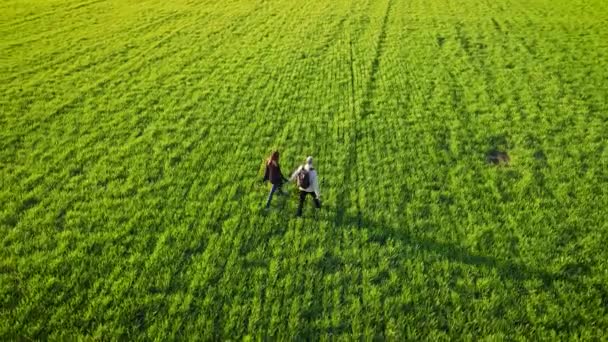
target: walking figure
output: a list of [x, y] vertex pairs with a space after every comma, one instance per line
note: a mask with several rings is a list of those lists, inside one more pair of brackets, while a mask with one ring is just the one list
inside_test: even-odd
[[297, 217], [301, 217], [304, 203], [307, 195], [311, 195], [316, 206], [316, 208], [321, 208], [320, 196], [317, 172], [316, 171], [313, 166], [313, 159], [310, 155], [306, 160], [305, 164], [300, 166], [293, 174], [290, 179], [290, 181], [296, 179], [298, 187], [300, 191], [299, 196], [299, 203], [296, 215]]
[[271, 156], [267, 161], [263, 181], [269, 181], [272, 185], [267, 201], [266, 205], [266, 209], [269, 209], [271, 201], [273, 197], [274, 193], [278, 191], [278, 195], [282, 195], [286, 194], [282, 189], [283, 182], [288, 180], [284, 177], [280, 169], [279, 160], [279, 151], [274, 151]]

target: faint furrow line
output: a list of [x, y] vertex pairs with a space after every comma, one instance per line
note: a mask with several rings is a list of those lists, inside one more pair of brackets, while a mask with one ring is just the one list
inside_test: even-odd
[[[15, 25], [18, 25], [33, 21], [46, 17], [57, 15], [58, 10], [52, 10], [50, 11], [33, 16], [26, 16], [25, 18], [21, 18], [12, 22], [5, 23], [4, 25], [0, 26], [3, 29], [8, 27], [11, 31], [16, 29]], [[108, 0], [92, 0], [87, 2], [82, 2], [70, 7], [66, 8], [62, 13], [67, 15], [76, 10], [93, 5], [97, 3], [104, 2]]]
[[[346, 184], [349, 184], [352, 165], [353, 161], [356, 162], [356, 157], [351, 157], [357, 150], [353, 151], [352, 145], [356, 142], [351, 138], [347, 146], [347, 155], [350, 159], [345, 163], [343, 173], [342, 186], [337, 199], [336, 216], [336, 225], [339, 226], [343, 225], [345, 220], [346, 203], [347, 195], [347, 189]], [[351, 111], [350, 115], [353, 119], [357, 116], [356, 105], [355, 82], [353, 37], [354, 3], [350, 7], [350, 21], [348, 37], [349, 41], [348, 44], [349, 50], [348, 54], [350, 71], [350, 84], [351, 88], [350, 93], [350, 101]]]
[[[353, 121], [352, 126], [353, 131], [350, 136], [350, 142], [348, 145], [348, 150], [349, 162], [345, 165], [345, 169], [343, 173], [345, 178], [344, 183], [344, 188], [346, 188], [346, 184], [350, 184], [354, 181], [350, 178], [354, 176], [355, 180], [354, 179], [355, 184], [360, 184], [360, 178], [356, 170], [355, 172], [358, 161], [358, 150], [357, 146], [359, 114], [357, 110], [357, 101], [355, 87], [355, 79], [353, 51], [352, 30], [351, 31], [351, 35], [349, 41], [349, 45], [350, 51], [349, 51], [351, 79], [351, 116]], [[361, 228], [361, 209], [358, 201], [356, 201], [357, 213], [357, 226]], [[339, 223], [342, 224], [344, 217], [344, 207], [339, 213]]]
[[[63, 58], [49, 61], [48, 63], [37, 64], [32, 68], [20, 72], [12, 75], [12, 77], [4, 79], [5, 83], [16, 81], [22, 81], [23, 76], [34, 74], [42, 70], [48, 70], [58, 65], [60, 66], [72, 60], [76, 56], [82, 56], [87, 54], [92, 51], [98, 50], [98, 48], [106, 45], [106, 41], [100, 40], [99, 42], [70, 54]], [[162, 24], [162, 23], [179, 15], [181, 13], [173, 13], [129, 31], [129, 34], [133, 34], [147, 29], [147, 28]], [[101, 58], [96, 64], [98, 64], [112, 57], [121, 53], [124, 49]], [[21, 85], [21, 88], [26, 87], [32, 87], [43, 83], [43, 81], [37, 81], [24, 84]], [[76, 65], [62, 72], [65, 73], [69, 73], [78, 68], [81, 67]]]
[[[114, 72], [109, 74], [95, 82], [91, 85], [83, 89], [70, 99], [61, 104], [47, 115], [35, 124], [31, 126], [29, 132], [30, 132], [36, 129], [42, 124], [48, 122], [77, 102], [83, 98], [84, 94], [88, 93], [97, 88], [101, 87], [112, 80], [116, 74], [122, 73], [130, 69], [132, 66], [141, 61], [140, 57], [145, 56], [151, 51], [157, 48], [166, 41], [170, 39], [182, 30], [193, 24], [187, 24], [176, 29], [159, 40], [149, 48], [143, 51], [137, 56], [133, 58], [131, 63], [126, 63], [114, 70]], [[143, 63], [141, 63], [143, 68]]]
[[[344, 184], [361, 184], [362, 178], [356, 168], [359, 161], [358, 148], [358, 140], [360, 136], [360, 120], [365, 118], [370, 111], [373, 88], [379, 69], [379, 61], [384, 49], [388, 20], [391, 10], [393, 4], [393, 0], [388, 0], [387, 6], [382, 19], [381, 28], [376, 43], [376, 50], [372, 62], [370, 74], [364, 93], [362, 95], [360, 108], [356, 106], [358, 102], [355, 87], [354, 54], [352, 34], [352, 28], [349, 43], [350, 51], [351, 93], [351, 100], [352, 104], [351, 111], [351, 116], [353, 121], [348, 150], [349, 160], [345, 166], [344, 175]], [[359, 196], [357, 196], [356, 204], [356, 223], [357, 227], [361, 228], [363, 223], [362, 213], [362, 209]], [[338, 209], [337, 218], [338, 223], [342, 224], [344, 220], [344, 208]], [[342, 202], [345, 202], [343, 197]]]
[[355, 82], [354, 77], [355, 73], [354, 71], [353, 50], [353, 46], [352, 37], [349, 37], [349, 45], [350, 49], [349, 53], [350, 61], [351, 91], [351, 95], [352, 111], [352, 116], [355, 117], [356, 115], [356, 109], [354, 105], [356, 99], [355, 90]]
[[[60, 59], [51, 59], [48, 63], [38, 64], [27, 70], [23, 70], [18, 73], [13, 73], [10, 78], [4, 79], [2, 83], [17, 81], [20, 83], [20, 88], [25, 87], [21, 79], [27, 75], [35, 74], [41, 70], [53, 69], [58, 65], [60, 66], [68, 62], [73, 60], [75, 56], [82, 56], [87, 55], [91, 51], [95, 51], [107, 45], [106, 41], [100, 39], [97, 43], [90, 45], [83, 49], [70, 52], [67, 56]], [[158, 19], [143, 23], [129, 30], [124, 34], [129, 38], [135, 36], [141, 36], [138, 32], [150, 33], [153, 27], [161, 26], [166, 22], [176, 17], [184, 14], [183, 10], [182, 12], [172, 12], [167, 15], [159, 17]], [[118, 55], [129, 49], [123, 49], [109, 54], [104, 57], [98, 58], [98, 62], [92, 61], [87, 64], [97, 65], [112, 57]], [[61, 73], [69, 73], [75, 70], [81, 71], [82, 66], [74, 65]], [[44, 83], [43, 81], [31, 82], [26, 86], [31, 87]], [[54, 37], [54, 36], [47, 35], [43, 38]], [[111, 37], [117, 38], [115, 35]], [[61, 57], [66, 55], [59, 55]], [[137, 5], [141, 6], [142, 4]]]
[[393, 4], [393, 0], [389, 0], [382, 21], [380, 32], [376, 41], [375, 53], [371, 64], [371, 68], [366, 88], [363, 97], [360, 116], [364, 118], [368, 115], [371, 109], [371, 100], [374, 87], [380, 68], [380, 59], [384, 53], [384, 50], [386, 42], [386, 35], [389, 15]]
[[7, 42], [5, 46], [3, 46], [3, 51], [10, 53], [12, 49], [20, 47], [24, 45], [28, 45], [44, 40], [49, 40], [57, 37], [62, 36], [70, 32], [77, 31], [84, 27], [88, 27], [91, 23], [90, 21], [81, 21], [71, 26], [61, 26], [60, 29], [54, 30], [48, 30], [36, 35], [29, 35], [24, 38], [20, 40], [11, 41]]
[[[280, 118], [275, 118], [275, 120], [280, 120], [280, 124], [278, 121], [276, 125], [282, 127], [280, 136], [285, 137], [291, 136], [295, 126], [290, 124], [292, 122], [304, 121], [304, 118], [299, 118], [295, 121], [290, 115], [281, 115]], [[336, 39], [340, 30], [344, 25], [346, 18], [344, 18], [336, 24], [336, 34], [320, 42], [319, 44], [321, 52], [317, 52], [321, 55], [323, 51], [329, 49], [331, 43], [335, 43], [337, 39]], [[299, 72], [311, 72], [309, 71], [296, 68], [287, 68], [291, 71], [289, 75], [279, 75], [279, 80], [275, 82], [269, 82], [269, 88], [275, 88], [281, 84], [282, 78], [289, 80], [295, 80]], [[279, 106], [273, 105], [272, 99], [270, 99], [264, 109], [265, 112], [272, 112], [274, 107], [284, 108], [284, 106]], [[300, 15], [305, 15], [306, 9], [302, 7], [295, 7], [299, 11], [295, 12], [292, 8], [289, 13]], [[281, 22], [285, 26], [291, 19], [287, 16], [283, 16]], [[302, 67], [307, 68], [311, 66], [309, 64], [301, 63]], [[271, 91], [268, 95], [276, 95], [275, 91]], [[300, 22], [297, 25], [301, 26], [308, 23]], [[268, 28], [273, 31], [276, 26], [273, 26]], [[276, 40], [284, 38], [286, 36], [279, 36]], [[287, 103], [285, 98], [279, 100]], [[291, 29], [295, 31], [295, 27]], [[323, 44], [324, 41], [327, 44]]]
[[[196, 103], [201, 100], [199, 97], [195, 97], [183, 104], [183, 111], [187, 113], [182, 119], [181, 122], [186, 122], [199, 115], [187, 108], [194, 108]], [[215, 68], [212, 72], [198, 81], [199, 84], [208, 84], [209, 79], [217, 78], [221, 78], [220, 72], [219, 68]], [[242, 38], [245, 39], [250, 36], [264, 36], [263, 32], [271, 30], [272, 26], [263, 26], [262, 33], [258, 32], [261, 30], [249, 30], [247, 34]], [[237, 108], [241, 105], [241, 100], [239, 97], [235, 97], [233, 101], [231, 101], [230, 108], [233, 108], [228, 112], [238, 112]], [[194, 184], [192, 183], [184, 189], [180, 195], [184, 198], [188, 198]], [[260, 46], [259, 50], [265, 50], [274, 43], [276, 39], [283, 38], [278, 36], [275, 40], [268, 40], [265, 44]], [[188, 63], [190, 67], [199, 59], [193, 55], [191, 59]], [[200, 174], [206, 171], [200, 167], [196, 172], [198, 180]], [[231, 69], [239, 69], [241, 64], [231, 64]], [[273, 89], [275, 83], [269, 82], [266, 84], [270, 85], [269, 89]], [[283, 17], [280, 21], [284, 23], [289, 18]], [[247, 82], [251, 87], [253, 83]], [[187, 66], [182, 70], [188, 70]], [[221, 52], [214, 51], [219, 55]], [[258, 53], [252, 52], [253, 56]], [[201, 165], [206, 165], [203, 161]], [[151, 99], [147, 98], [144, 102]], [[219, 44], [215, 49], [219, 48]], [[272, 90], [270, 93], [274, 93]]]

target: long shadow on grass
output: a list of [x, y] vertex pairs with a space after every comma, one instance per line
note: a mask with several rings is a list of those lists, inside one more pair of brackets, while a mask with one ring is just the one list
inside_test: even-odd
[[[424, 237], [418, 236], [398, 227], [393, 227], [386, 224], [359, 217], [346, 217], [338, 228], [350, 228], [355, 227], [368, 230], [369, 236], [369, 241], [384, 245], [390, 239], [401, 242], [405, 245], [414, 246], [418, 249], [458, 263], [496, 270], [502, 279], [514, 281], [520, 283], [526, 280], [540, 280], [546, 288], [552, 287], [554, 282], [559, 281], [566, 282], [581, 290], [589, 286], [581, 281], [581, 277], [587, 276], [591, 270], [586, 264], [570, 264], [563, 267], [559, 273], [553, 273], [524, 265], [519, 263], [490, 256], [475, 253], [455, 243], [443, 242]], [[600, 295], [603, 305], [608, 305], [608, 291], [604, 284], [594, 284], [593, 288]]]
[[[591, 268], [576, 264], [562, 268], [559, 273], [553, 273], [515, 262], [473, 252], [453, 242], [444, 242], [418, 235], [414, 232], [408, 232], [406, 228], [388, 224], [384, 222], [372, 220], [359, 214], [345, 214], [345, 210], [329, 206], [325, 206], [322, 210], [336, 213], [335, 220], [335, 239], [339, 239], [342, 235], [340, 230], [360, 230], [366, 232], [367, 239], [366, 244], [390, 245], [390, 240], [400, 243], [406, 252], [412, 248], [425, 254], [435, 256], [440, 259], [446, 259], [456, 264], [469, 265], [475, 268], [489, 270], [496, 273], [500, 279], [513, 284], [524, 291], [513, 294], [519, 297], [526, 297], [526, 282], [530, 280], [541, 281], [545, 291], [551, 293], [558, 291], [568, 291], [560, 284], [564, 284], [573, 291], [581, 293], [593, 293], [605, 308], [608, 304], [608, 292], [604, 284], [599, 283], [591, 284], [580, 279], [591, 274]], [[325, 328], [309, 324], [301, 333], [302, 338], [315, 339], [324, 334], [349, 334], [352, 330], [351, 323], [349, 319], [344, 319], [335, 325]], [[342, 258], [327, 250], [322, 261], [317, 264], [310, 266], [320, 270], [322, 274], [333, 274], [340, 271], [344, 266]], [[302, 317], [309, 322], [313, 322], [322, 318], [324, 305], [321, 300], [322, 296], [314, 296], [311, 306], [302, 313]], [[587, 320], [579, 316], [576, 322], [570, 322], [569, 326], [551, 327], [563, 331], [573, 331], [576, 327], [588, 324]], [[377, 285], [388, 278], [388, 273], [381, 273], [370, 280], [372, 284]], [[376, 322], [376, 332], [382, 334], [385, 329], [384, 318], [379, 318]], [[316, 220], [308, 210], [306, 220]], [[438, 327], [448, 331], [447, 323]], [[350, 280], [361, 283], [362, 278], [354, 278]], [[525, 320], [514, 324], [532, 324]], [[438, 304], [430, 300], [427, 304], [431, 306]], [[338, 286], [353, 286], [350, 282]], [[405, 305], [404, 310], [415, 310]], [[503, 287], [502, 291], [512, 291]], [[414, 323], [421, 318], [414, 318]], [[506, 306], [519, 304], [509, 304], [507, 301]], [[360, 300], [363, 295], [359, 294]]]

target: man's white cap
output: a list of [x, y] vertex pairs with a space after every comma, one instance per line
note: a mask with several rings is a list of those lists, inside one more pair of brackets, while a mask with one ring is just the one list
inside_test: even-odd
[[304, 168], [305, 170], [309, 170], [313, 167], [312, 162], [313, 164], [313, 160], [311, 156], [308, 156], [306, 159], [306, 164], [305, 162]]

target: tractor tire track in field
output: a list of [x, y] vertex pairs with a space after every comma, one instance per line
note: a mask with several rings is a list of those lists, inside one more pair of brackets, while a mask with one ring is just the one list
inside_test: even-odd
[[358, 195], [356, 202], [356, 219], [351, 222], [345, 222], [345, 208], [346, 196], [345, 189], [348, 184], [360, 184], [361, 180], [357, 167], [358, 161], [358, 146], [357, 141], [359, 137], [359, 124], [360, 120], [365, 118], [371, 111], [371, 100], [374, 86], [378, 75], [380, 64], [380, 59], [384, 52], [384, 48], [386, 43], [386, 34], [388, 21], [393, 5], [393, 0], [388, 0], [385, 12], [382, 18], [380, 29], [376, 42], [375, 51], [371, 64], [371, 68], [367, 83], [363, 92], [361, 100], [361, 105], [357, 107], [357, 102], [354, 60], [353, 33], [352, 23], [349, 41], [349, 47], [351, 82], [351, 105], [352, 131], [348, 145], [348, 158], [344, 168], [343, 192], [338, 198], [338, 205], [336, 215], [336, 220], [338, 225], [353, 223], [360, 228], [363, 222], [361, 206]]
[[369, 75], [369, 77], [365, 91], [363, 95], [362, 104], [360, 112], [361, 118], [365, 118], [371, 111], [371, 102], [374, 86], [378, 77], [378, 73], [380, 68], [380, 60], [384, 52], [386, 41], [386, 36], [388, 20], [393, 4], [393, 0], [389, 0], [382, 20], [381, 28], [376, 41], [375, 53], [371, 63], [371, 69]]
[[[357, 110], [356, 109], [355, 81], [353, 41], [353, 34], [352, 19], [353, 17], [351, 4], [351, 19], [349, 37], [349, 53], [351, 92], [350, 97], [351, 107], [351, 116], [355, 121], [354, 125], [355, 139], [351, 136], [347, 151], [348, 159], [344, 166], [342, 188], [337, 200], [336, 217], [336, 224], [340, 226], [345, 223], [346, 200], [347, 196], [346, 188], [347, 184], [351, 183], [351, 178], [352, 170], [357, 161], [356, 134], [357, 130], [356, 123]], [[361, 209], [357, 207], [358, 217]]]
[[[341, 192], [337, 199], [336, 218], [336, 226], [346, 226], [355, 227], [360, 231], [366, 224], [363, 215], [362, 201], [359, 189], [365, 176], [361, 174], [360, 170], [365, 167], [359, 165], [359, 149], [360, 127], [361, 121], [371, 112], [371, 97], [379, 69], [381, 57], [384, 51], [388, 19], [394, 0], [388, 0], [381, 22], [380, 31], [377, 37], [369, 75], [360, 98], [357, 98], [357, 93], [355, 75], [355, 49], [353, 44], [354, 29], [351, 20], [351, 32], [349, 32], [349, 49], [351, 88], [351, 131], [348, 137], [346, 150], [347, 156], [343, 173], [344, 177]], [[356, 285], [354, 292], [359, 304], [363, 309], [368, 305], [364, 291], [365, 277], [363, 272], [357, 272], [356, 279]], [[345, 212], [350, 203], [354, 204], [356, 210], [355, 215]], [[363, 254], [359, 254], [361, 265], [365, 263]], [[351, 18], [355, 17], [351, 13]]]
[[[351, 117], [353, 121], [352, 133], [349, 138], [347, 153], [348, 158], [343, 171], [344, 178], [341, 196], [338, 201], [339, 205], [337, 209], [337, 223], [340, 225], [349, 222], [344, 222], [347, 193], [347, 185], [352, 183], [359, 184], [359, 178], [356, 169], [358, 157], [357, 153], [357, 141], [358, 129], [357, 125], [358, 117], [356, 102], [355, 85], [355, 73], [354, 69], [352, 31], [349, 41], [349, 50], [351, 81], [351, 100]], [[357, 202], [357, 226], [360, 227], [361, 219], [361, 209]]]

